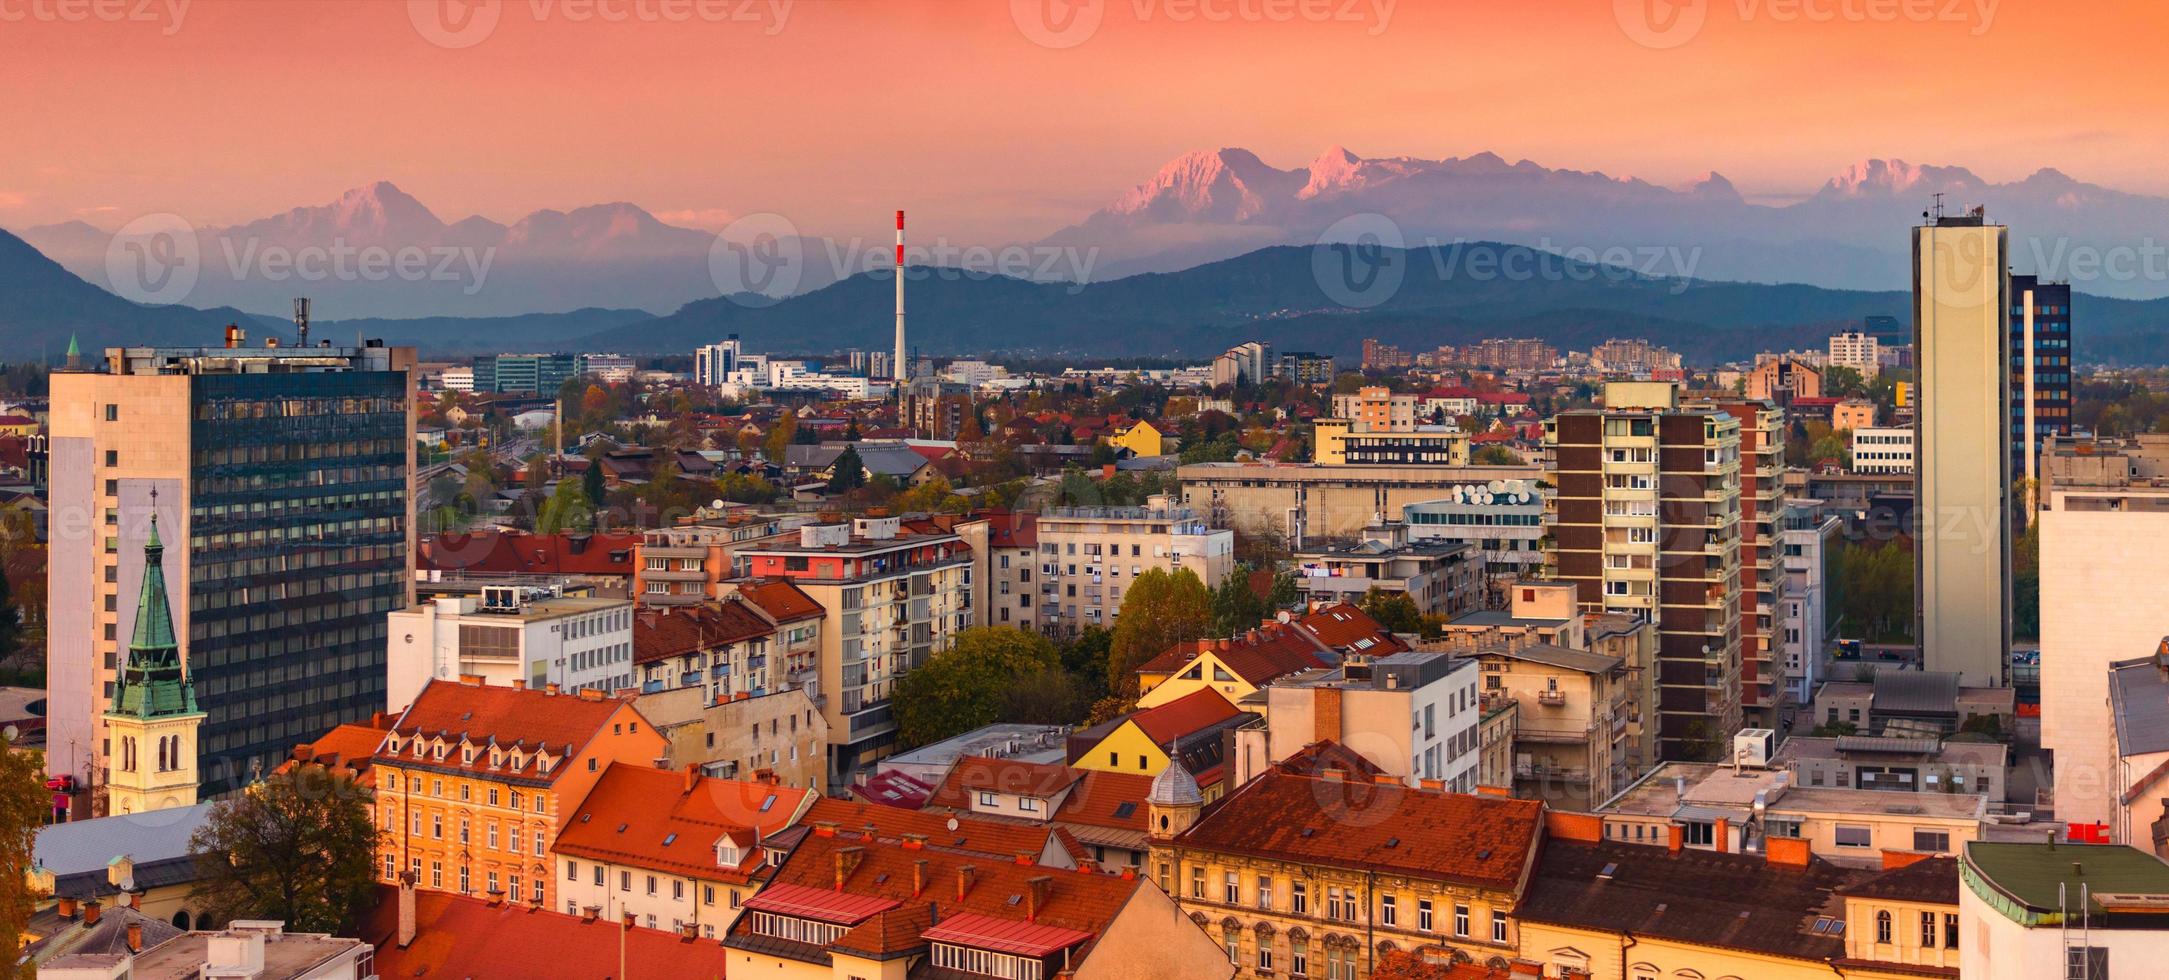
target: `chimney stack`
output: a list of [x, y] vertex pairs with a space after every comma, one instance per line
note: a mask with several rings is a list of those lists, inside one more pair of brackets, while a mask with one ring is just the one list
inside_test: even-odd
[[1037, 916], [1044, 908], [1050, 897], [1053, 880], [1051, 876], [1042, 875], [1029, 879], [1027, 895], [1027, 921], [1036, 922]]
[[966, 897], [976, 878], [976, 867], [968, 864], [959, 867], [957, 871], [956, 892], [956, 900], [961, 901]]
[[126, 946], [130, 953], [140, 953], [142, 949], [142, 927], [140, 923], [131, 921], [126, 928]]
[[928, 868], [929, 862], [925, 859], [917, 859], [913, 865], [913, 897], [917, 898], [923, 894], [928, 883]]
[[906, 340], [904, 288], [905, 278], [905, 212], [899, 209], [896, 213], [895, 297], [895, 330], [892, 378], [899, 383], [899, 399], [902, 394], [902, 384], [910, 379]]
[[94, 925], [100, 920], [102, 911], [100, 903], [96, 900], [91, 900], [83, 904], [83, 921], [86, 926]]
[[863, 847], [853, 846], [839, 849], [833, 853], [835, 885], [836, 891], [842, 891], [847, 880], [863, 860], [865, 853]]
[[405, 949], [414, 941], [417, 931], [416, 893], [416, 874], [408, 870], [399, 874], [396, 945], [400, 948]]

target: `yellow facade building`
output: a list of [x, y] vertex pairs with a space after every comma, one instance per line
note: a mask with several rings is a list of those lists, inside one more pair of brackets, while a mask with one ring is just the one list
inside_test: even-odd
[[382, 880], [389, 883], [408, 873], [422, 889], [531, 902], [547, 908], [558, 905], [550, 849], [573, 813], [612, 762], [645, 767], [668, 753], [668, 743], [629, 702], [604, 698], [598, 693], [560, 694], [554, 684], [543, 690], [487, 686], [466, 678], [459, 682], [431, 681], [394, 722], [374, 760]]
[[1207, 814], [1196, 786], [1178, 766], [1157, 777], [1147, 801], [1151, 838], [1148, 872], [1224, 949], [1242, 977], [1367, 978], [1380, 958], [1399, 950], [1434, 959], [1505, 965], [1524, 946], [1512, 914], [1537, 859], [1543, 831], [1542, 803], [1412, 788], [1384, 775], [1368, 781], [1349, 769], [1282, 765], [1243, 786]]
[[1139, 421], [1114, 431], [1106, 440], [1111, 447], [1130, 451], [1134, 456], [1149, 457], [1164, 455], [1164, 434], [1148, 421]]

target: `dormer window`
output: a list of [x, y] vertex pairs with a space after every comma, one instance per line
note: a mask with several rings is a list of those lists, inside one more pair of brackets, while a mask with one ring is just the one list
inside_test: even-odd
[[734, 868], [741, 864], [745, 856], [744, 852], [739, 848], [731, 838], [725, 837], [717, 842], [715, 849], [718, 867]]
[[446, 757], [448, 746], [442, 742], [438, 742], [433, 747], [433, 757], [435, 761], [441, 761]]
[[462, 746], [461, 755], [462, 764], [471, 764], [474, 760], [476, 756], [476, 750], [471, 746]]

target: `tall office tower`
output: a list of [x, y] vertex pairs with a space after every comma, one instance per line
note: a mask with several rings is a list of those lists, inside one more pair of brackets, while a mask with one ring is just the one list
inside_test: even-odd
[[51, 377], [51, 535], [48, 576], [48, 773], [72, 776], [92, 793], [70, 809], [103, 812], [102, 792], [114, 748], [103, 718], [142, 592], [151, 515], [155, 515], [180, 653], [205, 718], [196, 757], [207, 797], [247, 782], [254, 764], [272, 767], [299, 741], [384, 708], [386, 613], [409, 604], [412, 590], [415, 354], [411, 347], [242, 347], [239, 328], [228, 328], [227, 348], [109, 348], [99, 372], [57, 372]]
[[733, 333], [723, 342], [705, 345], [696, 349], [695, 383], [706, 386], [716, 386], [725, 383], [731, 373], [739, 367], [742, 356], [742, 348], [738, 335]]
[[1604, 389], [1604, 408], [1564, 412], [1547, 422], [1545, 439], [1552, 459], [1547, 476], [1556, 489], [1552, 541], [1546, 548], [1546, 572], [1550, 578], [1576, 585], [1584, 611], [1633, 613], [1655, 624], [1659, 635], [1656, 719], [1660, 757], [1668, 759], [1721, 757], [1732, 733], [1741, 728], [1741, 422], [1723, 410], [1680, 406], [1678, 386], [1667, 382], [1609, 382]]
[[2010, 426], [2013, 476], [2026, 478], [2039, 486], [2039, 454], [2054, 437], [2071, 435], [2073, 400], [2070, 311], [2071, 289], [2068, 283], [2041, 282], [2038, 277], [2013, 275], [2010, 284]]
[[1781, 538], [1787, 506], [1783, 483], [1786, 425], [1783, 412], [1770, 402], [1727, 398], [1687, 406], [1725, 412], [1740, 421], [1740, 566], [1739, 589], [1742, 712], [1746, 723], [1755, 727], [1776, 727], [1789, 692], [1783, 655], [1781, 611], [1788, 589]]
[[1926, 670], [1959, 672], [1965, 686], [2003, 686], [2010, 645], [2010, 449], [2007, 228], [1989, 224], [1977, 209], [1963, 216], [1939, 215], [1914, 230], [1915, 342], [1920, 387], [1915, 446], [1917, 631]]
[[501, 393], [530, 393], [555, 397], [563, 383], [579, 373], [578, 358], [568, 353], [549, 354], [499, 354], [476, 357], [473, 366], [473, 389], [478, 392]]

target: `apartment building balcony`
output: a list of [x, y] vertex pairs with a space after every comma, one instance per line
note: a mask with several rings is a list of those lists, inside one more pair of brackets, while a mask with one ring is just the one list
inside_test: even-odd
[[1584, 726], [1578, 727], [1553, 727], [1517, 726], [1514, 737], [1519, 741], [1553, 744], [1582, 744], [1588, 742], [1595, 731], [1594, 726]]
[[659, 569], [652, 568], [643, 570], [641, 574], [645, 579], [659, 581], [686, 582], [704, 582], [708, 576], [702, 568], [684, 569], [672, 567]]
[[1554, 764], [1534, 762], [1515, 762], [1515, 778], [1527, 780], [1548, 780], [1579, 784], [1588, 784], [1592, 778], [1588, 768], [1559, 766]]
[[1563, 706], [1566, 702], [1566, 692], [1559, 690], [1550, 689], [1537, 692], [1536, 697], [1541, 705], [1552, 707]]

